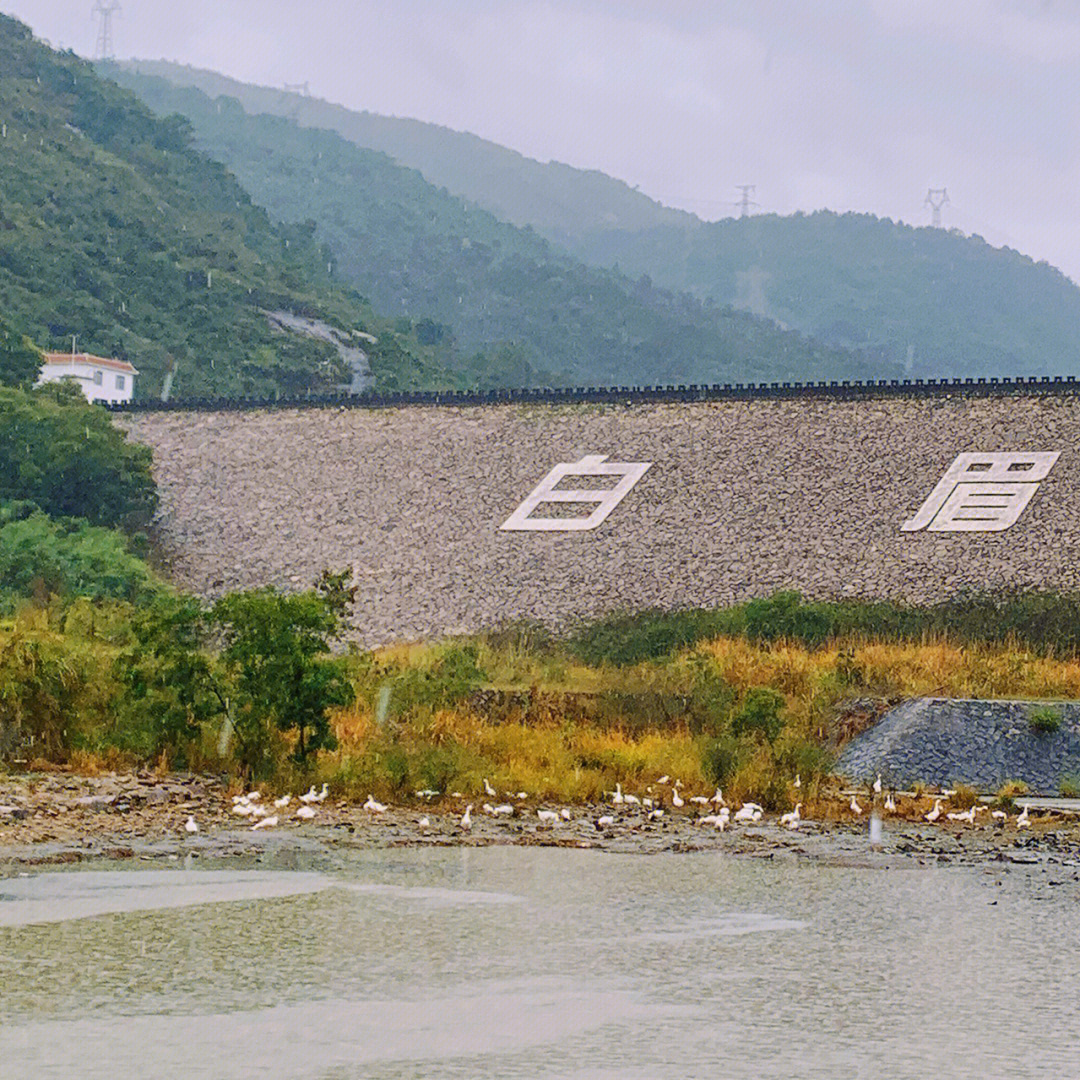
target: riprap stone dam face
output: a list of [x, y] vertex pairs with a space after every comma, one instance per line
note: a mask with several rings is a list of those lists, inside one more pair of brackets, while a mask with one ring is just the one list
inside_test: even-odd
[[935, 600], [966, 590], [1080, 588], [1080, 398], [1064, 395], [1039, 397], [709, 402], [697, 404], [364, 408], [133, 414], [119, 420], [133, 438], [152, 446], [162, 498], [157, 532], [179, 583], [206, 596], [250, 586], [307, 587], [324, 567], [353, 570], [359, 589], [355, 623], [363, 641], [378, 642], [475, 630], [526, 618], [557, 625], [620, 609], [714, 606], [792, 588], [811, 596]]

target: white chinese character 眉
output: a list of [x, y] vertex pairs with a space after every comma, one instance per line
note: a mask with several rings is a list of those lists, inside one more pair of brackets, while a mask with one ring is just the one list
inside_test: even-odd
[[[603, 522], [651, 466], [651, 462], [607, 462], [607, 455], [589, 455], [574, 463], [560, 463], [552, 469], [500, 527], [504, 531], [587, 531], [595, 528]], [[573, 517], [531, 517], [539, 505], [555, 503], [598, 504], [587, 516]], [[558, 483], [566, 476], [617, 476], [622, 478], [610, 489], [575, 489], [557, 490]]]
[[1059, 457], [1061, 452], [1001, 453], [968, 453], [959, 454], [916, 514], [900, 526], [902, 531], [956, 532], [1003, 531], [1016, 522]]

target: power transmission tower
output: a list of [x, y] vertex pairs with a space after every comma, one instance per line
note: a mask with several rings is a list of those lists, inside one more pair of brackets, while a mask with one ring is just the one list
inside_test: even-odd
[[95, 52], [95, 59], [101, 61], [115, 59], [112, 35], [112, 16], [121, 10], [121, 5], [115, 0], [96, 0], [92, 13], [99, 18], [99, 24]]
[[741, 197], [735, 204], [739, 209], [739, 214], [740, 218], [748, 216], [751, 212], [751, 207], [758, 207], [760, 204], [752, 200], [750, 196], [755, 192], [756, 185], [736, 185], [737, 190], [741, 191]]
[[944, 206], [949, 205], [950, 202], [946, 188], [940, 189], [929, 189], [923, 205], [930, 207], [931, 211], [931, 226], [937, 228], [941, 227], [941, 211]]

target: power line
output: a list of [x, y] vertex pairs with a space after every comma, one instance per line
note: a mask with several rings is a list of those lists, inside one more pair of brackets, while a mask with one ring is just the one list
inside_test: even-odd
[[91, 14], [99, 18], [98, 32], [95, 48], [95, 59], [99, 61], [111, 60], [115, 59], [112, 32], [112, 16], [121, 11], [121, 5], [115, 0], [96, 0]]
[[941, 227], [941, 211], [944, 206], [949, 205], [950, 202], [946, 189], [929, 189], [923, 205], [931, 208], [931, 226], [937, 228]]

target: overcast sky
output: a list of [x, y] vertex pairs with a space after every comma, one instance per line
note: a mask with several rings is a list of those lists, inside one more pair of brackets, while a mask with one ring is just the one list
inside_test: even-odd
[[[1080, 0], [303, 0], [126, 0], [114, 26], [116, 56], [176, 60], [266, 85], [308, 81], [313, 94], [358, 109], [428, 120], [483, 136], [544, 161], [554, 159], [620, 177], [661, 201], [713, 218], [732, 214], [737, 184], [754, 184], [762, 209], [784, 213], [821, 208], [866, 211], [919, 224], [930, 221], [923, 204], [928, 188], [947, 188], [951, 202], [943, 222], [1055, 264], [1080, 281]], [[40, 36], [89, 57], [96, 46], [91, 0], [0, 0], [0, 9], [20, 17]]]

